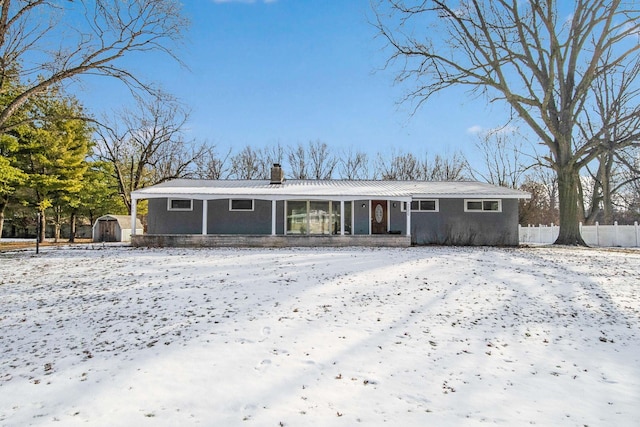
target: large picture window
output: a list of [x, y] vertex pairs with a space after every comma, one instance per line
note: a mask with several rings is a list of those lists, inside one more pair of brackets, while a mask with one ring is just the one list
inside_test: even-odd
[[[334, 201], [312, 200], [314, 201], [287, 201], [286, 208], [286, 234], [320, 235], [340, 234], [340, 202]], [[351, 227], [351, 202], [345, 202], [345, 234], [350, 233]]]
[[501, 200], [497, 199], [467, 199], [464, 201], [465, 205], [465, 212], [501, 212]]
[[329, 201], [310, 201], [309, 204], [308, 218], [309, 226], [309, 234], [322, 235], [331, 234], [331, 228], [332, 218], [331, 205]]
[[289, 201], [286, 203], [287, 207], [286, 218], [287, 224], [286, 234], [308, 234], [307, 207], [307, 201]]
[[193, 204], [191, 199], [168, 199], [168, 208], [167, 206], [168, 211], [193, 211]]

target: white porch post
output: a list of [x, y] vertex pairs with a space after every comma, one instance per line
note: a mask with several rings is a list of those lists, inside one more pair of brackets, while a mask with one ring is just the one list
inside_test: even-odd
[[136, 222], [137, 212], [137, 199], [133, 198], [131, 200], [131, 236], [137, 235], [136, 234], [136, 228], [137, 220]]
[[272, 200], [272, 226], [271, 235], [275, 236], [276, 234], [276, 200]]
[[372, 217], [371, 213], [372, 207], [372, 202], [370, 198], [368, 201], [368, 235], [371, 235], [372, 233]]
[[202, 208], [202, 234], [207, 236], [208, 232], [207, 228], [208, 216], [208, 200], [204, 199], [206, 200], [202, 200], [203, 207]]
[[344, 215], [345, 209], [344, 210], [345, 206], [344, 200], [340, 200], [340, 235], [344, 237], [345, 231], [345, 219]]
[[407, 236], [411, 236], [411, 201], [407, 201], [406, 204], [406, 224], [407, 228], [406, 233]]

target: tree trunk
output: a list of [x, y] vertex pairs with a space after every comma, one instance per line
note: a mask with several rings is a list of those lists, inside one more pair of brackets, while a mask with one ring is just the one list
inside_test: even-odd
[[612, 152], [607, 152], [601, 161], [604, 162], [601, 178], [603, 207], [603, 223], [605, 224], [612, 225], [614, 221], [613, 214], [612, 182], [613, 154]]
[[3, 228], [5, 216], [5, 209], [8, 203], [8, 196], [6, 195], [2, 195], [4, 196], [0, 196], [0, 238], [1, 240]]
[[70, 223], [69, 240], [70, 244], [75, 242], [76, 230], [76, 221], [77, 217], [76, 212], [75, 210], [72, 210], [70, 218]]
[[58, 244], [60, 237], [61, 221], [61, 217], [60, 213], [56, 210], [54, 225], [54, 242]]
[[46, 233], [46, 223], [45, 210], [41, 210], [43, 211], [40, 211], [40, 225], [39, 236], [37, 237], [39, 242], [42, 243], [45, 241]]
[[603, 187], [600, 180], [601, 173], [598, 172], [591, 190], [591, 196], [589, 202], [590, 207], [588, 213], [585, 208], [583, 185], [580, 185], [580, 200], [582, 201], [579, 205], [579, 218], [584, 218], [584, 225], [594, 225], [600, 212], [600, 205], [602, 198], [602, 193]]
[[560, 245], [583, 246], [587, 246], [582, 237], [580, 232], [579, 221], [579, 174], [575, 167], [571, 165], [564, 165], [557, 171], [558, 177], [558, 182], [559, 198], [560, 202], [559, 207], [560, 222], [559, 235], [554, 244]]

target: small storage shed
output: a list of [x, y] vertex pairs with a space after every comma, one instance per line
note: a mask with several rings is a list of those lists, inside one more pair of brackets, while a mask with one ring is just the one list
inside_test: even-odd
[[[122, 215], [111, 215], [110, 214], [99, 217], [93, 225], [92, 237], [94, 242], [130, 242], [132, 233], [131, 218], [130, 216]], [[139, 234], [143, 233], [143, 226], [140, 220], [136, 219], [136, 229], [135, 234]]]

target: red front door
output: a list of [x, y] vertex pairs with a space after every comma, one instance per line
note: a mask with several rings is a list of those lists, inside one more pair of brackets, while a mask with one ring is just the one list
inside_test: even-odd
[[373, 200], [371, 206], [371, 230], [372, 234], [385, 234], [388, 232], [387, 221], [387, 217], [388, 213], [387, 208], [387, 200]]

